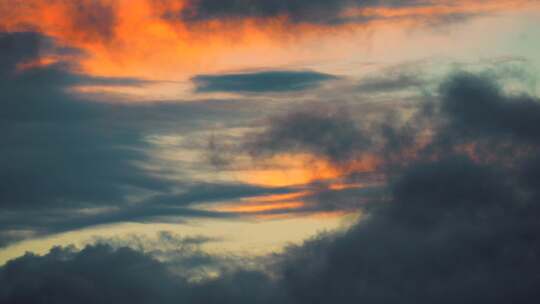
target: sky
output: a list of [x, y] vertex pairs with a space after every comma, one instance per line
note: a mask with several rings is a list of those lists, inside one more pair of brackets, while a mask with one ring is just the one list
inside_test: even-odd
[[6, 0], [0, 2], [0, 303], [370, 303], [531, 303], [540, 298], [540, 227], [540, 1], [531, 0]]

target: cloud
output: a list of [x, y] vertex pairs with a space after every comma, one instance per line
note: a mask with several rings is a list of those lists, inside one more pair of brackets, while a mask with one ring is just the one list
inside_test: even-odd
[[505, 95], [495, 81], [489, 78], [484, 78], [471, 74], [463, 73], [448, 80], [442, 87], [443, 99], [442, 110], [451, 117], [454, 130], [459, 131], [459, 135], [465, 138], [469, 136], [503, 137], [525, 142], [538, 144], [540, 137], [536, 123], [540, 117], [540, 103], [536, 98], [525, 95]]
[[[2, 57], [11, 63], [2, 66], [1, 77], [1, 109], [0, 120], [2, 124], [0, 158], [3, 170], [0, 174], [2, 199], [0, 205], [9, 208], [26, 208], [77, 207], [99, 203], [122, 202], [125, 187], [142, 188], [161, 190], [168, 188], [167, 182], [152, 177], [133, 164], [145, 159], [147, 155], [128, 147], [145, 146], [138, 130], [121, 129], [105, 119], [113, 109], [109, 105], [86, 102], [66, 92], [70, 85], [96, 82], [94, 78], [73, 74], [60, 63], [17, 72], [16, 67], [19, 62], [39, 59], [40, 43], [41, 36], [31, 33], [3, 33], [0, 38]], [[125, 80], [110, 79], [114, 83], [133, 83]], [[99, 82], [107, 82], [107, 78], [100, 78]]]
[[361, 83], [356, 87], [360, 92], [367, 93], [392, 93], [396, 91], [408, 90], [412, 89], [417, 90], [425, 85], [425, 81], [418, 76], [414, 74], [398, 73], [396, 74], [392, 73], [381, 77], [370, 77], [362, 79]]
[[[23, 63], [38, 61], [44, 57], [67, 53], [79, 55], [77, 50], [63, 48], [50, 38], [35, 33], [0, 33], [0, 123], [1, 127], [0, 167], [0, 246], [25, 238], [97, 225], [129, 221], [142, 221], [164, 217], [182, 216], [207, 217], [221, 216], [213, 212], [198, 211], [188, 208], [191, 203], [227, 199], [286, 190], [282, 189], [265, 189], [240, 185], [213, 185], [209, 184], [191, 186], [159, 176], [159, 170], [149, 170], [141, 165], [150, 162], [148, 133], [157, 133], [169, 123], [174, 125], [175, 130], [192, 128], [221, 116], [224, 111], [211, 102], [197, 104], [189, 103], [178, 105], [118, 105], [89, 101], [69, 91], [72, 86], [83, 85], [128, 86], [141, 85], [146, 81], [133, 78], [96, 77], [73, 72], [73, 66], [63, 61], [21, 69], [17, 68]], [[192, 119], [181, 126], [175, 122], [187, 112]], [[133, 201], [144, 201], [134, 207]]]
[[183, 277], [175, 274], [167, 267], [167, 263], [159, 261], [148, 254], [125, 247], [116, 248], [106, 244], [90, 245], [79, 251], [72, 248], [55, 248], [42, 257], [29, 254], [8, 263], [0, 269], [0, 282], [4, 284], [0, 294], [0, 303], [50, 301], [56, 303], [69, 303], [76, 300], [82, 303], [156, 303], [177, 303], [178, 301], [190, 303], [213, 303], [217, 301], [221, 303], [247, 303], [260, 296], [260, 303], [278, 303], [282, 294], [263, 274], [255, 271], [246, 271], [236, 272], [225, 275], [219, 280], [208, 281], [201, 284], [189, 282]]
[[207, 75], [199, 75], [192, 78], [196, 86], [196, 91], [200, 93], [207, 92], [253, 93], [274, 92], [282, 92], [299, 91], [311, 88], [316, 87], [322, 83], [336, 78], [335, 76], [327, 74], [309, 71], [267, 71], [250, 73]]
[[155, 301], [162, 303], [169, 303], [176, 294], [176, 280], [171, 276], [160, 262], [148, 256], [127, 248], [115, 250], [106, 245], [88, 246], [80, 252], [60, 248], [54, 249], [47, 255], [43, 257], [27, 255], [6, 265], [2, 270], [1, 279], [4, 284], [0, 296], [3, 303], [11, 302], [32, 303], [38, 301], [42, 301], [58, 303], [68, 303], [72, 301], [78, 301], [82, 303], [110, 302], [129, 303], [147, 303]]
[[271, 194], [284, 194], [292, 192], [294, 189], [284, 188], [273, 188], [243, 184], [224, 183], [220, 184], [200, 183], [192, 186], [182, 193], [170, 195], [162, 195], [152, 198], [149, 203], [154, 205], [157, 204], [181, 206], [188, 206], [195, 203], [220, 201]]
[[360, 152], [367, 150], [371, 143], [370, 138], [363, 133], [361, 128], [345, 111], [332, 111], [311, 109], [309, 110], [301, 110], [271, 119], [263, 132], [254, 135], [252, 139], [246, 143], [246, 149], [255, 155], [276, 154], [293, 152], [306, 152], [327, 158], [336, 163], [351, 161]]
[[[398, 1], [390, 0], [385, 1], [373, 0], [368, 1], [352, 0], [324, 1], [325, 0], [305, 1], [301, 1], [289, 0], [285, 1], [273, 0], [261, 0], [255, 1], [243, 0], [239, 1], [229, 0], [222, 1], [210, 0], [196, 0], [194, 1], [187, 1], [185, 6], [180, 11], [167, 13], [164, 17], [179, 19], [187, 21], [199, 21], [221, 19], [262, 18], [272, 18], [285, 17], [290, 21], [296, 23], [335, 24], [340, 24], [350, 22], [351, 18], [344, 17], [344, 13], [348, 10], [354, 9], [377, 8], [408, 8], [423, 5], [433, 5], [433, 3], [415, 0]], [[362, 18], [356, 18], [356, 22], [360, 21], [364, 23], [373, 19], [378, 19], [377, 15], [369, 15]]]
[[82, 40], [92, 41], [99, 40], [106, 42], [112, 41], [115, 37], [115, 29], [117, 21], [117, 10], [114, 2], [106, 1], [84, 0], [75, 2], [62, 0], [60, 1], [66, 8], [66, 16], [68, 16], [71, 23], [72, 30], [76, 32], [80, 35]]
[[[206, 184], [202, 183], [192, 185], [177, 193], [161, 194], [154, 195], [146, 199], [141, 199], [135, 204], [129, 204], [125, 202], [105, 202], [100, 205], [90, 206], [96, 208], [95, 212], [88, 213], [80, 212], [76, 200], [70, 205], [60, 207], [50, 206], [50, 202], [44, 200], [43, 204], [49, 204], [49, 210], [41, 209], [31, 212], [27, 210], [16, 210], [5, 209], [6, 213], [0, 216], [1, 221], [0, 228], [5, 233], [0, 233], [3, 245], [30, 237], [34, 237], [86, 228], [92, 226], [131, 222], [181, 222], [187, 218], [233, 218], [241, 215], [234, 212], [209, 211], [193, 208], [203, 204], [217, 204], [228, 201], [233, 201], [245, 198], [269, 195], [289, 193], [295, 189], [260, 187], [242, 184]], [[14, 235], [13, 231], [33, 231], [31, 235]], [[109, 207], [103, 210], [99, 210], [100, 206]]]
[[316, 240], [294, 250], [285, 259], [285, 284], [294, 296], [296, 303], [323, 303], [331, 300], [336, 303], [347, 303], [351, 301], [380, 302], [430, 303], [434, 301], [473, 303], [491, 302], [506, 296], [517, 302], [525, 303], [538, 295], [533, 287], [539, 265], [530, 254], [540, 249], [538, 242], [531, 238], [522, 238], [522, 232], [532, 237], [538, 227], [528, 212], [538, 215], [538, 206], [522, 206], [518, 200], [513, 200], [513, 190], [507, 187], [499, 175], [494, 175], [491, 170], [464, 160], [447, 159], [415, 167], [403, 174], [393, 192], [393, 200], [371, 213], [368, 219], [343, 236]]
[[[165, 262], [160, 262], [151, 256], [125, 247], [115, 248], [105, 245], [91, 245], [80, 251], [56, 248], [43, 257], [28, 255], [10, 261], [0, 269], [0, 302], [34, 302], [36, 298], [62, 303], [82, 298], [90, 302], [125, 301], [136, 303], [165, 303], [182, 301], [190, 303], [349, 303], [354, 302], [377, 303], [395, 302], [410, 303], [500, 303], [510, 301], [514, 303], [530, 303], [540, 296], [536, 288], [540, 264], [537, 257], [540, 253], [539, 222], [538, 151], [533, 129], [515, 127], [513, 117], [523, 106], [524, 101], [531, 113], [535, 113], [538, 100], [530, 96], [517, 98], [506, 93], [492, 80], [469, 74], [455, 74], [442, 85], [435, 111], [421, 111], [422, 115], [435, 115], [441, 121], [432, 127], [433, 137], [419, 153], [389, 175], [387, 190], [364, 207], [364, 218], [347, 231], [333, 234], [324, 234], [264, 259], [264, 270], [233, 268], [217, 277], [191, 283], [172, 272]], [[477, 159], [473, 152], [458, 147], [464, 144], [478, 144], [497, 151], [501, 145], [509, 143], [516, 148], [524, 149], [522, 153], [513, 155], [513, 162], [520, 166], [508, 166], [501, 157]], [[439, 138], [466, 132], [455, 147], [445, 150], [447, 141]], [[329, 142], [309, 140], [299, 146], [311, 149], [314, 144], [325, 145]], [[345, 192], [349, 199], [355, 200], [355, 193]], [[495, 114], [495, 119], [484, 117], [486, 112]], [[334, 124], [328, 124], [328, 130], [335, 130]], [[507, 111], [497, 112], [501, 105]], [[314, 153], [327, 153], [318, 148]]]
[[[538, 201], [538, 150], [534, 135], [540, 128], [516, 128], [513, 117], [526, 105], [530, 116], [536, 115], [537, 98], [530, 96], [515, 96], [504, 93], [501, 87], [489, 78], [459, 72], [451, 77], [441, 86], [438, 112], [423, 110], [422, 115], [435, 115], [437, 124], [433, 129], [433, 138], [421, 152], [409, 159], [403, 167], [389, 175], [387, 192], [365, 206], [366, 217], [345, 234], [326, 235], [291, 248], [282, 257], [277, 272], [281, 279], [280, 286], [286, 290], [291, 303], [345, 303], [356, 302], [375, 303], [392, 302], [415, 303], [496, 303], [506, 298], [518, 303], [527, 303], [539, 296], [534, 286], [540, 264], [535, 257], [540, 251], [538, 216], [540, 212]], [[458, 148], [464, 144], [483, 146], [482, 150], [495, 151], [495, 157], [476, 158], [477, 154]], [[508, 166], [499, 147], [509, 145], [522, 152], [511, 157], [521, 166]], [[455, 137], [457, 146], [447, 145], [448, 134], [463, 134]], [[355, 195], [349, 195], [348, 200], [355, 200]], [[497, 111], [502, 106], [506, 111]]]

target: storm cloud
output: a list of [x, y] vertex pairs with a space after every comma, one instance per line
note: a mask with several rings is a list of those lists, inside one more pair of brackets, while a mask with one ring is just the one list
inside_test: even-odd
[[[0, 268], [0, 303], [72, 302], [131, 303], [356, 303], [529, 303], [537, 301], [540, 295], [536, 287], [540, 271], [540, 210], [539, 99], [534, 96], [509, 92], [493, 78], [469, 73], [457, 73], [448, 77], [434, 95], [419, 104], [414, 114], [387, 121], [358, 120], [356, 115], [343, 110], [305, 108], [269, 118], [262, 130], [247, 137], [242, 150], [262, 158], [279, 154], [307, 153], [343, 167], [367, 153], [377, 156], [381, 164], [374, 173], [384, 175], [386, 185], [367, 189], [324, 189], [315, 193], [306, 204], [314, 210], [361, 210], [364, 216], [348, 231], [324, 234], [261, 259], [261, 270], [228, 265], [227, 259], [218, 260], [227, 271], [193, 282], [175, 271], [168, 262], [139, 249], [101, 244], [89, 245], [83, 248], [55, 248], [43, 256], [28, 254], [10, 261]], [[148, 109], [116, 107], [110, 104], [88, 102], [69, 93], [69, 86], [81, 84], [139, 85], [139, 79], [96, 78], [75, 73], [66, 61], [24, 70], [24, 63], [31, 62], [45, 52], [76, 53], [32, 32], [0, 35], [0, 73], [2, 144], [0, 150], [0, 172], [1, 242], [17, 241], [16, 232], [30, 230], [39, 235], [125, 221], [142, 221], [174, 216], [219, 217], [237, 215], [193, 209], [194, 204], [264, 195], [293, 193], [298, 189], [251, 186], [242, 184], [197, 183], [178, 185], [136, 164], [147, 161], [145, 131], [128, 120], [146, 116]], [[232, 87], [235, 91], [258, 86], [241, 78]], [[173, 106], [163, 107], [174, 117], [181, 110], [194, 109], [194, 105], [184, 105], [172, 112]], [[208, 260], [188, 256], [184, 264], [198, 266]], [[107, 207], [104, 212], [91, 214], [77, 213], [80, 209]], [[131, 205], [129, 194], [151, 194]], [[355, 181], [354, 171], [346, 178]], [[415, 85], [407, 80], [405, 86]]]
[[[540, 268], [538, 257], [540, 252], [538, 188], [532, 179], [522, 177], [537, 174], [538, 167], [512, 167], [501, 164], [499, 159], [477, 160], [467, 152], [456, 149], [440, 154], [417, 158], [407, 163], [399, 173], [390, 177], [387, 195], [365, 206], [366, 217], [346, 232], [321, 235], [302, 244], [289, 247], [285, 252], [267, 257], [265, 270], [235, 270], [198, 282], [187, 282], [152, 257], [128, 248], [115, 249], [105, 246], [90, 246], [80, 251], [56, 248], [43, 257], [29, 255], [13, 260], [0, 269], [0, 276], [3, 289], [0, 297], [5, 303], [29, 302], [46, 298], [60, 304], [72, 300], [78, 295], [85, 295], [89, 301], [124, 301], [139, 303], [185, 301], [195, 303], [349, 303], [354, 302], [377, 303], [397, 302], [406, 303], [530, 303], [540, 296], [536, 287]], [[463, 130], [454, 128], [463, 115], [485, 115], [476, 111], [476, 102], [483, 103], [486, 111], [493, 111], [501, 102], [510, 109], [521, 108], [521, 99], [503, 93], [492, 80], [468, 74], [460, 74], [451, 77], [441, 88], [441, 113], [448, 121], [437, 129], [436, 137]], [[493, 133], [521, 135], [512, 124], [490, 119], [479, 124], [473, 123], [466, 128], [471, 132], [467, 140], [480, 141]], [[522, 162], [534, 161], [538, 156], [534, 149], [515, 157]], [[520, 144], [523, 148], [534, 144], [527, 129]], [[464, 105], [459, 112], [448, 110], [455, 104]], [[526, 97], [527, 102], [539, 102], [533, 97]], [[507, 141], [510, 137], [500, 136], [496, 140]], [[441, 141], [434, 140], [429, 144], [438, 145]], [[467, 99], [473, 91], [475, 98]], [[484, 96], [491, 96], [486, 104]], [[514, 110], [507, 111], [511, 118]]]

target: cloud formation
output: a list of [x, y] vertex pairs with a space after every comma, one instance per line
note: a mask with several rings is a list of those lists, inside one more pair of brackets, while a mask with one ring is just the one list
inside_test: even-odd
[[[0, 151], [2, 166], [1, 180], [2, 206], [22, 208], [49, 208], [55, 206], [82, 206], [105, 201], [121, 201], [124, 187], [163, 189], [167, 187], [165, 182], [154, 179], [135, 166], [133, 162], [144, 160], [146, 156], [142, 153], [125, 147], [130, 146], [140, 146], [144, 145], [137, 130], [121, 130], [107, 123], [106, 117], [111, 109], [108, 105], [86, 102], [66, 92], [69, 85], [89, 83], [107, 83], [109, 79], [103, 78], [98, 79], [72, 73], [61, 63], [20, 71], [16, 68], [18, 63], [38, 59], [41, 36], [31, 33], [14, 33], [0, 35], [2, 58], [8, 62], [0, 70], [2, 98], [0, 120], [3, 126], [2, 137], [3, 145]], [[129, 80], [110, 79], [111, 83], [133, 84], [138, 80]]]
[[43, 57], [69, 53], [79, 56], [79, 50], [60, 46], [52, 39], [33, 32], [0, 33], [0, 119], [2, 144], [0, 150], [0, 247], [21, 239], [85, 228], [95, 225], [135, 221], [144, 221], [166, 217], [221, 217], [219, 213], [191, 209], [193, 204], [275, 193], [286, 193], [287, 189], [274, 189], [230, 183], [183, 183], [166, 178], [158, 171], [143, 167], [150, 161], [150, 144], [145, 136], [173, 124], [176, 130], [181, 129], [175, 121], [180, 117], [190, 117], [184, 120], [187, 130], [220, 116], [223, 112], [212, 103], [156, 105], [119, 105], [90, 101], [69, 91], [73, 86], [86, 85], [115, 86], [137, 86], [146, 82], [136, 78], [116, 78], [91, 76], [77, 72], [72, 64], [62, 61], [25, 66], [29, 62], [39, 62]]
[[[507, 303], [529, 303], [540, 296], [536, 287], [540, 265], [537, 257], [540, 253], [538, 189], [538, 166], [509, 166], [500, 157], [477, 159], [473, 152], [459, 148], [464, 143], [476, 143], [492, 149], [498, 157], [499, 148], [509, 141], [525, 152], [511, 156], [514, 164], [538, 164], [538, 144], [530, 134], [529, 128], [516, 128], [511, 117], [526, 104], [530, 116], [540, 113], [536, 106], [539, 101], [533, 97], [516, 97], [504, 93], [492, 80], [470, 74], [458, 74], [449, 78], [441, 88], [439, 111], [430, 112], [446, 119], [434, 128], [434, 137], [423, 150], [390, 177], [387, 194], [365, 207], [366, 217], [346, 232], [322, 235], [301, 245], [289, 247], [283, 254], [267, 257], [268, 268], [264, 270], [233, 270], [199, 282], [187, 282], [152, 257], [127, 248], [114, 249], [106, 246], [90, 246], [80, 251], [57, 249], [42, 257], [29, 255], [13, 260], [0, 269], [1, 301], [8, 303], [52, 299], [57, 303], [66, 303], [81, 295], [90, 301], [128, 301], [137, 303], [185, 301], [195, 303], [349, 303], [354, 302], [377, 303], [395, 302], [408, 303]], [[467, 135], [451, 149], [441, 149], [448, 142], [437, 139], [465, 131]], [[479, 102], [487, 113], [509, 114], [506, 120], [482, 118], [485, 114], [477, 109]], [[501, 103], [507, 111], [496, 112]]]
[[278, 92], [282, 92], [299, 91], [315, 87], [326, 81], [338, 78], [328, 74], [309, 71], [284, 71], [266, 71], [250, 73], [229, 74], [207, 75], [198, 75], [192, 78], [196, 87], [196, 91], [200, 93], [209, 92], [251, 93]]
[[219, 1], [215, 0], [194, 0], [185, 2], [181, 9], [176, 14], [172, 13], [165, 14], [165, 18], [175, 18], [187, 21], [202, 21], [209, 20], [261, 18], [265, 19], [274, 18], [285, 18], [292, 23], [307, 23], [333, 25], [348, 23], [367, 23], [374, 20], [385, 19], [385, 15], [380, 15], [375, 11], [367, 11], [355, 17], [347, 16], [347, 12], [357, 10], [361, 12], [365, 9], [393, 9], [423, 7], [437, 7], [437, 4], [431, 1], [409, 0], [402, 1], [386, 0], [345, 0], [331, 1], [317, 0], [313, 1], [291, 0], [282, 1], [276, 0], [259, 0], [255, 1], [245, 0], [238, 1], [232, 0]]
[[253, 155], [295, 152], [306, 152], [327, 158], [336, 163], [351, 161], [360, 151], [367, 150], [371, 143], [371, 139], [364, 134], [360, 126], [344, 111], [335, 111], [324, 109], [319, 110], [311, 109], [289, 113], [283, 116], [274, 117], [263, 132], [255, 135], [253, 139], [245, 146]]
[[[467, 20], [482, 16], [493, 16], [499, 12], [536, 9], [534, 0], [459, 1], [377, 0], [364, 1], [356, 0], [322, 1], [232, 0], [219, 1], [209, 0], [134, 0], [130, 1], [112, 0], [83, 0], [74, 2], [65, 0], [34, 0], [18, 1], [2, 0], [0, 4], [0, 15], [7, 16], [0, 21], [0, 30], [8, 32], [33, 31], [54, 38], [71, 47], [82, 49], [86, 55], [76, 59], [84, 71], [93, 75], [151, 77], [155, 79], [184, 79], [193, 73], [206, 74], [218, 71], [247, 69], [245, 60], [231, 60], [235, 54], [273, 53], [266, 65], [286, 66], [291, 60], [276, 57], [296, 57], [295, 61], [306, 54], [303, 50], [299, 55], [295, 46], [308, 46], [317, 39], [323, 38], [338, 42], [332, 38], [348, 34], [362, 34], [372, 29], [384, 28], [388, 25], [395, 29], [425, 28], [430, 29], [451, 24], [462, 24]], [[312, 47], [308, 54], [320, 53], [321, 49]]]

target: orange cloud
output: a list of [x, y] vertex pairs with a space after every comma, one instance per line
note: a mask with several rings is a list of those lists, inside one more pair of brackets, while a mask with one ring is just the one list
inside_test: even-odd
[[[186, 1], [180, 0], [75, 0], [0, 0], [0, 29], [7, 31], [37, 31], [55, 38], [62, 44], [82, 49], [87, 55], [78, 59], [80, 68], [86, 73], [109, 76], [132, 76], [153, 79], [180, 79], [189, 73], [230, 68], [238, 58], [233, 55], [245, 50], [259, 52], [266, 61], [273, 56], [280, 57], [286, 53], [281, 47], [294, 44], [300, 39], [307, 39], [366, 27], [368, 23], [319, 24], [304, 22], [291, 22], [287, 16], [277, 16], [266, 18], [245, 16], [233, 19], [213, 19], [187, 23], [180, 18], [166, 18], [168, 13], [181, 11], [186, 5]], [[434, 18], [457, 12], [476, 12], [511, 9], [525, 5], [526, 1], [502, 1], [452, 1], [452, 5], [445, 1], [425, 7], [410, 7], [362, 8], [343, 12], [345, 17], [364, 16], [387, 19], [398, 18], [403, 19], [420, 16]]]
[[306, 198], [325, 191], [336, 191], [373, 186], [372, 184], [368, 184], [356, 182], [349, 182], [345, 179], [352, 173], [374, 173], [380, 161], [373, 155], [365, 155], [345, 165], [336, 165], [325, 159], [316, 157], [312, 155], [298, 153], [300, 154], [283, 154], [277, 155], [265, 161], [261, 168], [243, 171], [237, 176], [242, 182], [269, 187], [302, 186], [304, 190], [288, 194], [269, 195], [246, 199], [239, 202], [225, 204], [218, 207], [218, 211], [234, 212], [250, 214], [260, 217], [286, 217], [291, 215], [291, 211], [295, 211], [295, 214], [301, 213], [310, 216], [332, 217], [341, 216], [353, 211], [309, 211], [309, 203]]
[[[165, 11], [181, 9], [183, 1], [115, 0], [84, 0], [80, 1], [58, 0], [45, 1], [41, 0], [16, 1], [0, 0], [0, 29], [7, 31], [36, 31], [55, 38], [60, 43], [83, 50], [86, 54], [79, 63], [85, 73], [110, 76], [136, 76], [154, 79], [174, 77], [187, 71], [204, 71], [220, 65], [217, 58], [225, 52], [233, 52], [240, 47], [256, 46], [257, 48], [272, 47], [289, 35], [290, 30], [282, 19], [272, 20], [264, 23], [254, 19], [245, 19], [237, 22], [219, 21], [210, 21], [194, 25], [163, 19]], [[323, 31], [318, 26], [298, 25], [294, 31], [306, 33]]]

